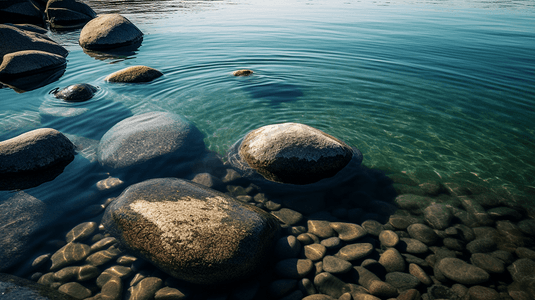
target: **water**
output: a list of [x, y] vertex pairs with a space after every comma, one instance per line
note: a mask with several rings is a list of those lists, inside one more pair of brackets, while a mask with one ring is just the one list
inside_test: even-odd
[[[52, 127], [93, 146], [111, 126], [130, 115], [151, 111], [169, 111], [185, 116], [203, 132], [209, 149], [224, 155], [231, 145], [251, 130], [265, 125], [283, 122], [299, 122], [318, 128], [361, 150], [364, 155], [364, 165], [394, 173], [405, 173], [418, 182], [460, 179], [487, 185], [522, 197], [527, 204], [533, 203], [535, 172], [535, 55], [535, 3], [531, 1], [379, 1], [325, 0], [259, 1], [247, 0], [225, 1], [170, 1], [86, 2], [99, 13], [120, 12], [145, 33], [143, 44], [134, 54], [118, 57], [91, 57], [76, 44], [80, 30], [65, 32], [49, 32], [49, 36], [69, 49], [67, 70], [59, 80], [36, 90], [20, 93], [7, 88], [0, 89], [0, 141], [38, 127]], [[53, 181], [25, 191], [48, 204], [73, 210], [104, 201], [95, 188], [95, 182], [109, 176], [95, 162], [89, 147]], [[112, 72], [134, 65], [146, 65], [162, 71], [164, 76], [148, 84], [111, 84], [103, 81]], [[71, 104], [61, 102], [50, 95], [50, 90], [76, 83], [87, 83], [101, 87], [96, 96], [87, 102]], [[253, 77], [232, 77], [232, 71], [244, 68], [255, 70]], [[157, 175], [159, 170], [147, 170]]]

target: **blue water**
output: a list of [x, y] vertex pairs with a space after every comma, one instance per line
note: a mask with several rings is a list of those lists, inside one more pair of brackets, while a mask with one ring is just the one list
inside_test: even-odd
[[[524, 195], [533, 203], [535, 172], [535, 1], [423, 1], [321, 0], [260, 1], [248, 0], [224, 1], [169, 1], [112, 2], [87, 1], [98, 13], [119, 12], [136, 24], [145, 34], [142, 46], [131, 55], [111, 57], [92, 57], [76, 44], [80, 30], [65, 32], [49, 32], [49, 36], [69, 49], [67, 70], [59, 80], [39, 89], [22, 93], [6, 88], [0, 89], [0, 141], [36, 128], [52, 127], [87, 145], [94, 145], [111, 126], [130, 115], [151, 111], [169, 111], [185, 116], [205, 134], [205, 142], [210, 149], [224, 155], [231, 145], [250, 130], [269, 124], [284, 122], [301, 122], [320, 129], [360, 149], [364, 156], [364, 165], [394, 173], [405, 173], [417, 182], [461, 179]], [[54, 203], [72, 209], [104, 201], [95, 189], [95, 183], [109, 175], [94, 161], [94, 148], [86, 147], [56, 180], [26, 191], [47, 203]], [[103, 80], [110, 73], [134, 65], [145, 65], [161, 70], [164, 76], [148, 84], [111, 84]], [[101, 88], [93, 99], [82, 103], [64, 103], [52, 97], [48, 91], [76, 83], [88, 83]], [[233, 77], [232, 71], [243, 68], [255, 70], [251, 77]], [[159, 170], [147, 170], [157, 175]]]

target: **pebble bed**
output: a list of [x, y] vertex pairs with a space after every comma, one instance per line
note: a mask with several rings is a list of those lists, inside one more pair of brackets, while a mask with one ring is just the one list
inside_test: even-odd
[[[418, 183], [403, 174], [391, 174], [387, 176], [377, 171], [372, 172], [373, 184], [366, 184], [366, 194], [354, 187], [331, 190], [317, 197], [312, 196], [298, 205], [272, 198], [257, 186], [243, 179], [233, 169], [227, 169], [225, 174], [219, 177], [206, 173], [196, 174], [194, 181], [225, 192], [244, 202], [260, 207], [276, 216], [280, 221], [282, 229], [272, 257], [266, 259], [266, 266], [257, 276], [235, 284], [207, 287], [198, 286], [177, 280], [123, 250], [114, 238], [109, 236], [98, 222], [102, 214], [76, 226], [59, 239], [46, 242], [48, 249], [56, 249], [32, 259], [27, 278], [61, 291], [78, 299], [157, 299], [262, 299], [305, 300], [338, 299], [342, 300], [403, 299], [503, 299], [526, 300], [535, 298], [535, 222], [531, 213], [509, 199], [474, 185], [468, 187], [455, 184], [432, 182]], [[318, 203], [325, 204], [321, 209], [310, 211]], [[112, 198], [101, 206], [101, 211], [111, 202]], [[375, 200], [379, 198], [392, 201]]]

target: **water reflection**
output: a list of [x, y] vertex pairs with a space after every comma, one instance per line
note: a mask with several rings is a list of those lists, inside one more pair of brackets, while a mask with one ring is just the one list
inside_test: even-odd
[[38, 73], [27, 76], [14, 78], [4, 78], [0, 83], [12, 89], [18, 93], [22, 93], [34, 90], [49, 84], [59, 79], [64, 74], [66, 69], [66, 65], [64, 65], [60, 68]]

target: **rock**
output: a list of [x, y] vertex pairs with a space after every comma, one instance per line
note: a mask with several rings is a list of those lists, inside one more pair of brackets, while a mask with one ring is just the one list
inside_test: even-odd
[[321, 241], [320, 244], [324, 246], [329, 250], [335, 250], [341, 247], [341, 240], [337, 237], [331, 237]]
[[102, 222], [107, 230], [133, 253], [149, 261], [160, 269], [178, 279], [194, 283], [209, 284], [228, 282], [249, 276], [265, 263], [274, 244], [279, 225], [276, 219], [262, 210], [240, 202], [226, 195], [189, 181], [171, 178], [149, 180], [130, 186], [112, 203], [106, 209]]
[[289, 225], [294, 225], [299, 223], [303, 219], [303, 215], [300, 213], [290, 209], [286, 208], [282, 208], [282, 209], [275, 211], [271, 211], [271, 214], [274, 216], [283, 223]]
[[515, 221], [522, 218], [522, 214], [515, 210], [515, 209], [507, 207], [498, 207], [487, 210], [487, 212], [491, 218], [498, 220], [506, 219]]
[[395, 229], [402, 230], [406, 230], [407, 227], [411, 225], [416, 223], [420, 223], [420, 220], [417, 218], [412, 216], [396, 215], [391, 215], [389, 218], [389, 224], [393, 226]]
[[423, 224], [416, 223], [418, 224], [413, 224], [406, 228], [411, 237], [422, 242], [423, 243], [429, 246], [435, 244], [438, 240], [439, 238], [435, 232], [429, 227]]
[[327, 248], [323, 245], [319, 244], [309, 244], [311, 245], [306, 245], [304, 248], [304, 253], [305, 257], [313, 261], [317, 261], [322, 260], [325, 256], [327, 252]]
[[413, 254], [423, 254], [427, 252], [428, 252], [429, 247], [417, 239], [409, 238], [401, 238], [399, 243], [397, 245], [397, 249], [401, 252], [405, 252]]
[[332, 274], [337, 274], [346, 273], [352, 269], [353, 265], [349, 262], [345, 260], [338, 258], [337, 257], [328, 255], [323, 258], [323, 270]]
[[295, 236], [291, 235], [280, 238], [277, 242], [275, 246], [275, 254], [279, 259], [292, 258], [296, 258], [299, 254], [301, 250], [301, 243], [297, 240]]
[[397, 250], [393, 248], [389, 248], [382, 254], [381, 255], [379, 259], [379, 263], [384, 266], [387, 272], [404, 272], [405, 270], [405, 262], [403, 258]]
[[439, 262], [437, 267], [443, 275], [449, 279], [462, 284], [473, 285], [483, 283], [487, 281], [490, 277], [488, 273], [482, 269], [467, 263], [457, 258], [444, 258]]
[[66, 234], [66, 243], [81, 241], [87, 238], [97, 231], [98, 225], [96, 222], [85, 222], [76, 226], [72, 229]]
[[96, 283], [98, 287], [102, 287], [112, 280], [116, 280], [113, 278], [118, 278], [123, 279], [129, 276], [133, 273], [132, 269], [128, 267], [117, 265], [109, 268], [105, 270], [100, 274], [96, 280]]
[[505, 266], [503, 261], [488, 254], [480, 253], [475, 253], [471, 255], [470, 261], [473, 265], [478, 267], [492, 274], [502, 274], [505, 270]]
[[531, 219], [527, 219], [520, 221], [517, 225], [519, 229], [520, 230], [525, 234], [529, 236], [535, 236], [535, 220]]
[[117, 243], [117, 239], [116, 239], [113, 237], [106, 237], [93, 244], [90, 248], [90, 252], [93, 253], [99, 251], [116, 243]]
[[493, 224], [493, 220], [491, 218], [482, 206], [474, 200], [464, 196], [458, 198], [462, 201], [461, 202], [462, 206], [466, 209], [467, 212], [474, 215], [477, 221], [480, 225], [485, 226]]
[[326, 271], [315, 276], [314, 280], [314, 284], [319, 292], [322, 294], [325, 294], [337, 299], [343, 294], [348, 291], [345, 283], [336, 277]]
[[8, 43], [2, 43], [0, 46], [0, 60], [2, 60], [6, 54], [22, 51], [31, 50], [41, 51], [66, 57], [69, 53], [66, 49], [50, 39], [46, 34], [38, 33], [32, 31], [22, 30], [19, 28], [5, 24], [0, 24], [0, 40], [5, 41], [11, 41]]
[[91, 265], [94, 266], [100, 266], [105, 264], [111, 261], [117, 257], [121, 254], [122, 254], [122, 251], [117, 248], [112, 246], [109, 249], [96, 252], [87, 257], [86, 262]]
[[123, 285], [122, 281], [119, 277], [113, 276], [103, 285], [102, 284], [101, 293], [104, 297], [108, 297], [104, 299], [115, 300], [120, 300], [123, 292]]
[[99, 162], [105, 166], [113, 168], [124, 168], [140, 164], [167, 155], [171, 155], [178, 160], [194, 157], [204, 152], [204, 144], [202, 135], [195, 125], [178, 115], [166, 112], [151, 112], [127, 118], [118, 123], [105, 133], [100, 141], [97, 152]]
[[134, 83], [149, 82], [163, 75], [163, 73], [153, 68], [145, 66], [133, 66], [115, 72], [109, 75], [105, 79], [106, 81], [111, 82], [130, 83]]
[[470, 300], [498, 300], [502, 299], [497, 291], [493, 289], [487, 287], [479, 286], [473, 286], [468, 289], [468, 293], [470, 298]]
[[507, 269], [511, 275], [514, 281], [521, 283], [527, 281], [531, 281], [535, 279], [535, 261], [525, 258], [521, 258], [512, 263]]
[[337, 257], [348, 261], [352, 261], [360, 259], [369, 256], [374, 250], [373, 244], [368, 243], [358, 243], [352, 244], [342, 247], [335, 255]]
[[75, 0], [52, 0], [47, 2], [45, 13], [51, 28], [56, 29], [71, 29], [83, 27], [86, 23], [97, 16], [96, 12], [83, 2]]
[[450, 210], [447, 206], [443, 204], [438, 204], [437, 203], [430, 205], [424, 209], [424, 216], [426, 220], [433, 228], [441, 230], [447, 228], [450, 224], [450, 222], [453, 216]]
[[449, 249], [462, 252], [463, 251], [465, 250], [466, 244], [462, 241], [458, 239], [452, 238], [444, 238], [443, 241], [444, 246], [448, 248]]
[[415, 277], [421, 282], [426, 285], [429, 286], [433, 284], [433, 282], [429, 276], [427, 274], [421, 267], [416, 264], [410, 262], [409, 267], [409, 273]]
[[459, 299], [455, 292], [447, 286], [435, 284], [427, 289], [428, 299], [433, 300], [446, 299], [451, 300], [455, 300]]
[[399, 293], [403, 292], [410, 289], [414, 289], [420, 284], [420, 280], [416, 277], [410, 274], [405, 273], [401, 272], [393, 272], [386, 274], [385, 281], [397, 289]]
[[426, 207], [432, 202], [431, 198], [426, 197], [417, 195], [409, 194], [404, 194], [396, 197], [394, 201], [397, 206], [401, 209], [403, 209], [411, 211], [417, 211], [421, 209], [421, 207]]
[[477, 239], [472, 241], [466, 245], [466, 249], [471, 253], [487, 253], [496, 250], [496, 243], [490, 238], [480, 238], [482, 239]]
[[306, 277], [309, 272], [311, 271], [314, 266], [313, 262], [308, 259], [301, 259], [294, 258], [290, 259], [286, 259], [278, 262], [275, 266], [275, 270], [278, 275], [284, 278], [295, 279], [300, 279]]
[[377, 221], [375, 220], [367, 220], [362, 223], [362, 227], [365, 229], [368, 234], [375, 236], [379, 236], [379, 235], [384, 229], [383, 225]]
[[520, 258], [527, 258], [532, 260], [535, 261], [535, 251], [525, 247], [518, 247], [517, 249], [516, 247], [515, 254]]
[[91, 99], [98, 90], [98, 88], [88, 84], [75, 84], [69, 86], [54, 93], [54, 96], [57, 98], [62, 99], [68, 102], [82, 102]]
[[238, 70], [233, 72], [233, 75], [236, 76], [248, 76], [253, 74], [254, 72], [251, 70], [245, 69], [241, 69], [243, 70]]
[[142, 280], [137, 284], [128, 290], [130, 295], [129, 299], [133, 299], [146, 300], [153, 299], [156, 293], [161, 287], [163, 283], [161, 279], [156, 277], [147, 277]]
[[306, 298], [302, 298], [302, 300], [336, 300], [336, 299], [330, 296], [322, 294], [313, 294], [315, 295], [311, 295], [304, 297]]
[[29, 299], [50, 300], [72, 300], [77, 299], [44, 285], [12, 275], [0, 273], [0, 294], [2, 298], [13, 300], [25, 300]]
[[367, 231], [357, 224], [340, 222], [332, 222], [328, 225], [337, 232], [340, 239], [345, 242], [353, 242], [367, 235]]
[[399, 300], [419, 300], [421, 299], [421, 295], [419, 291], [415, 289], [409, 289], [411, 290], [407, 290], [401, 293], [400, 294], [397, 298]]
[[[229, 157], [230, 164], [243, 171], [251, 168], [268, 180], [282, 183], [299, 184], [309, 184], [333, 176], [346, 166], [353, 157], [354, 153], [353, 149], [341, 141], [319, 130], [306, 125], [295, 123], [284, 123], [261, 127], [248, 133], [241, 142], [235, 144], [240, 146], [236, 157]], [[229, 155], [236, 155], [232, 150]]]
[[330, 221], [316, 220], [308, 220], [307, 223], [308, 232], [317, 236], [320, 238], [327, 238], [335, 236], [335, 232], [330, 225]]
[[61, 285], [57, 290], [73, 297], [78, 299], [82, 299], [87, 298], [91, 296], [91, 291], [82, 285], [76, 282], [71, 282]]
[[201, 184], [209, 188], [220, 190], [223, 186], [223, 184], [222, 180], [208, 173], [199, 173], [190, 181], [192, 181], [196, 183]]
[[87, 245], [79, 243], [69, 243], [63, 247], [56, 252], [51, 256], [52, 265], [50, 269], [51, 271], [58, 270], [66, 266], [82, 261], [86, 259], [90, 252], [90, 247]]
[[42, 13], [41, 9], [41, 5], [37, 4], [34, 2], [26, 0], [18, 0], [13, 1], [5, 0], [0, 2], [0, 20], [4, 23], [25, 23], [38, 24], [44, 26]]
[[79, 44], [84, 48], [90, 50], [108, 50], [127, 46], [131, 46], [137, 48], [141, 43], [143, 38], [143, 34], [137, 27], [124, 17], [118, 14], [103, 14], [91, 20], [85, 25], [80, 33]]
[[379, 234], [379, 239], [382, 245], [386, 247], [394, 247], [398, 244], [400, 240], [398, 235], [394, 232], [390, 230], [384, 230]]
[[4, 55], [2, 63], [0, 66], [0, 80], [5, 79], [3, 78], [10, 79], [16, 77], [22, 77], [38, 73], [61, 69], [65, 69], [66, 65], [66, 60], [63, 56], [47, 52], [36, 50], [24, 50], [22, 51], [14, 52]]

